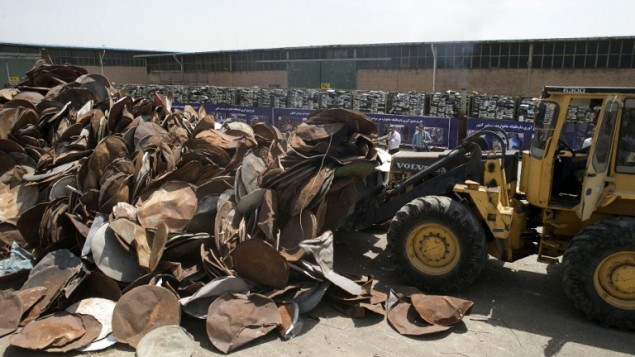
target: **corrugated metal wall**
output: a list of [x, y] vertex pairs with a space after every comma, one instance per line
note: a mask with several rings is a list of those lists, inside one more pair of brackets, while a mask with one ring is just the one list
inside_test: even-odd
[[309, 61], [304, 62], [290, 62], [287, 67], [288, 83], [288, 88], [319, 88], [321, 75], [320, 62], [316, 61], [315, 62]]
[[24, 80], [25, 74], [27, 72], [32, 68], [35, 63], [35, 59], [6, 59], [0, 58], [0, 87], [12, 86]]
[[288, 88], [319, 88], [325, 86], [336, 89], [356, 89], [357, 68], [355, 61], [299, 61], [288, 63], [287, 69], [288, 79]]

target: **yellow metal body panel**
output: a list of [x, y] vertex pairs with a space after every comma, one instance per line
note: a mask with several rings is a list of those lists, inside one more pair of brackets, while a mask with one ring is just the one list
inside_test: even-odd
[[543, 211], [543, 236], [558, 237], [556, 238], [565, 237], [570, 237], [576, 235], [583, 227], [582, 223], [574, 211], [566, 210], [552, 210], [548, 209], [548, 210]]
[[525, 160], [523, 160], [522, 167], [524, 172], [520, 175], [526, 177], [526, 186], [524, 190], [527, 200], [532, 204], [538, 207], [547, 208], [550, 194], [551, 184], [551, 172], [549, 169], [547, 173], [543, 173], [543, 165], [548, 165], [547, 161], [552, 162], [552, 160], [538, 159], [530, 156]]
[[612, 215], [635, 216], [635, 206], [634, 202], [635, 198], [631, 198], [622, 196], [621, 197], [617, 197], [605, 206], [598, 209], [594, 214], [600, 214], [614, 216]]
[[635, 175], [631, 174], [619, 173], [615, 173], [613, 176], [613, 183], [615, 187], [615, 194], [621, 197], [631, 199], [635, 199]]
[[503, 206], [500, 201], [500, 191], [499, 187], [491, 188], [479, 185], [476, 189], [471, 188], [467, 185], [461, 184], [457, 184], [454, 188], [455, 192], [464, 193], [469, 195], [480, 216], [489, 227], [495, 238], [504, 239], [508, 238], [511, 227], [513, 207]]
[[521, 239], [521, 235], [525, 230], [527, 226], [527, 213], [514, 210], [512, 220], [512, 229], [510, 233], [509, 239], [511, 250], [517, 250], [523, 247], [525, 242]]
[[525, 211], [515, 210], [510, 199], [515, 191], [516, 183], [508, 184], [499, 158], [486, 161], [485, 166], [484, 182], [496, 186], [492, 187], [482, 186], [475, 182], [469, 181], [464, 184], [456, 184], [453, 191], [468, 195], [479, 216], [487, 225], [495, 240], [489, 247], [489, 253], [497, 258], [508, 261], [513, 261], [513, 251], [522, 247], [521, 234], [526, 226], [527, 217]]
[[530, 183], [529, 173], [531, 172], [531, 159], [529, 151], [523, 151], [521, 158], [521, 169], [518, 189], [520, 192], [527, 193], [529, 189]]
[[598, 210], [599, 212], [609, 214], [617, 214], [631, 216], [635, 216], [635, 175], [632, 174], [616, 173], [613, 176], [613, 181], [610, 183], [611, 193], [607, 198], [603, 205]]

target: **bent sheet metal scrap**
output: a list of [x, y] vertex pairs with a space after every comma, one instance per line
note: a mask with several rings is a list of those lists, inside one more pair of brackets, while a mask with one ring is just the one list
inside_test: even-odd
[[[214, 117], [187, 105], [182, 111], [172, 109], [172, 96], [154, 93], [152, 98], [134, 98], [114, 88], [106, 78], [73, 65], [52, 65], [39, 61], [22, 84], [0, 91], [0, 257], [2, 263], [0, 305], [6, 313], [0, 326], [1, 335], [14, 333], [10, 343], [23, 348], [48, 351], [95, 350], [119, 342], [151, 352], [156, 337], [143, 337], [164, 326], [159, 336], [172, 333], [188, 347], [191, 336], [180, 329], [181, 311], [207, 321], [207, 331], [212, 344], [225, 354], [273, 330], [288, 339], [298, 333], [302, 325], [301, 315], [315, 307], [323, 298], [332, 299], [349, 315], [361, 317], [365, 311], [383, 314], [386, 295], [372, 289], [373, 277], [355, 277], [333, 271], [333, 232], [346, 223], [357, 202], [378, 187], [365, 188], [380, 162], [375, 147], [377, 128], [363, 113], [340, 109], [316, 110], [293, 133], [282, 135], [277, 128], [262, 122], [251, 125], [234, 119], [225, 120], [217, 130]], [[98, 298], [113, 302], [100, 308], [89, 308]]]

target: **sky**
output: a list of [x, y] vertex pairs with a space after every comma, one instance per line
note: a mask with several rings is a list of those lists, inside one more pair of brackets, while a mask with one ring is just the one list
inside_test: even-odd
[[334, 45], [427, 42], [572, 38], [627, 36], [635, 36], [634, 14], [635, 0], [615, 0], [606, 2], [585, 0], [383, 0], [170, 0], [1, 0], [0, 5], [0, 42], [11, 43], [100, 48], [192, 52]]

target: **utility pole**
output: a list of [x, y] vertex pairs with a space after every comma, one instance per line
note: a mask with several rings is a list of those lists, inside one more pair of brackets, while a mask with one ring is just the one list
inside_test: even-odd
[[533, 96], [531, 95], [532, 75], [532, 68], [533, 62], [532, 64], [533, 50], [533, 43], [529, 43], [529, 52], [527, 66], [526, 85], [526, 89], [525, 96], [528, 97]]
[[434, 44], [431, 44], [431, 49], [433, 56], [433, 64], [432, 83], [432, 93], [436, 93], [436, 83], [437, 63], [437, 53]]
[[[99, 57], [100, 65], [101, 74], [103, 77], [104, 73], [104, 69], [103, 60], [105, 56], [106, 50], [104, 47], [103, 49], [101, 53], [99, 53]], [[103, 47], [105, 46], [103, 44], [102, 47]]]

